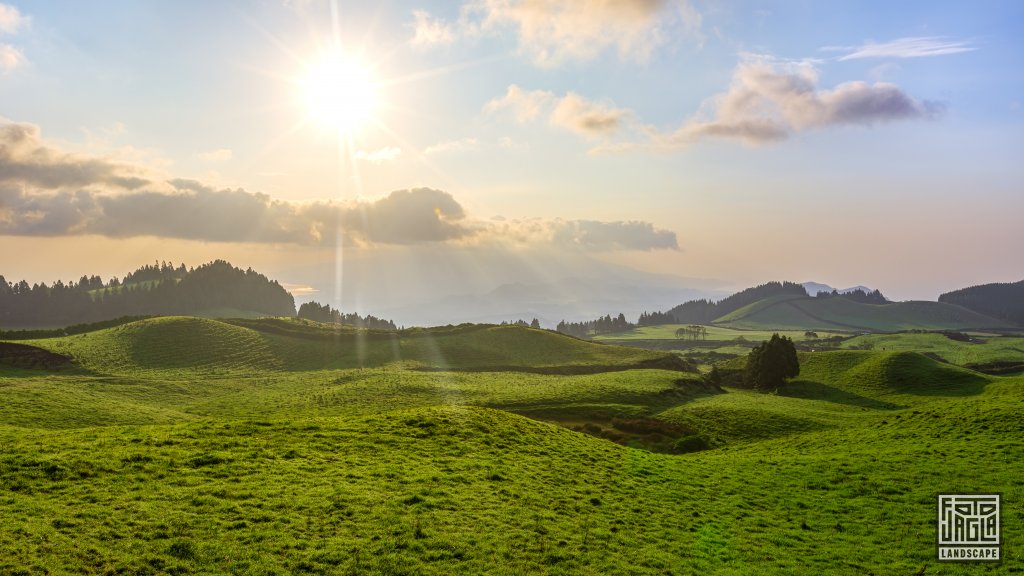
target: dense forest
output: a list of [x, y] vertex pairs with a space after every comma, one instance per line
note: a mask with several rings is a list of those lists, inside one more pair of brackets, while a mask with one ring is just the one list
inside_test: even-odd
[[314, 301], [302, 304], [299, 308], [298, 317], [320, 322], [346, 325], [377, 330], [398, 330], [393, 321], [382, 319], [369, 315], [362, 317], [357, 313], [343, 313], [326, 304], [322, 305]]
[[677, 322], [674, 316], [668, 313], [660, 312], [655, 312], [649, 313], [645, 311], [639, 316], [637, 324], [640, 326], [652, 326], [656, 325], [673, 324]]
[[56, 281], [51, 286], [44, 283], [30, 285], [24, 280], [13, 284], [0, 275], [0, 327], [62, 326], [107, 320], [124, 316], [198, 314], [221, 308], [227, 308], [275, 316], [295, 316], [295, 306], [293, 296], [277, 283], [250, 269], [242, 271], [221, 259], [192, 269], [165, 263], [144, 266], [120, 279], [114, 278], [105, 283], [99, 276], [84, 276], [77, 282]]
[[994, 283], [969, 287], [943, 294], [937, 299], [940, 302], [962, 306], [971, 310], [1024, 325], [1024, 280], [1014, 283]]

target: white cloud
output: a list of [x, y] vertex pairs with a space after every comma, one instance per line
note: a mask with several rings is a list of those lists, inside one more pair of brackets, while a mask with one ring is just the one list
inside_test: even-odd
[[427, 147], [423, 151], [423, 155], [432, 155], [463, 152], [476, 149], [479, 145], [477, 138], [468, 137], [460, 139], [440, 142]]
[[518, 122], [523, 123], [534, 120], [548, 112], [556, 97], [551, 92], [539, 90], [526, 91], [517, 85], [513, 84], [508, 87], [504, 96], [492, 100], [485, 104], [484, 111], [491, 114], [503, 111], [510, 111]]
[[15, 34], [30, 24], [30, 18], [21, 14], [16, 7], [9, 5], [0, 3], [0, 33], [11, 34]]
[[484, 112], [491, 113], [509, 112], [520, 123], [546, 117], [551, 125], [578, 133], [587, 137], [606, 136], [616, 132], [633, 113], [627, 109], [616, 108], [608, 104], [592, 101], [570, 91], [560, 98], [550, 92], [541, 90], [526, 91], [516, 85], [510, 85], [503, 96], [490, 101], [484, 107]]
[[24, 65], [26, 60], [22, 52], [14, 46], [7, 44], [0, 44], [0, 69], [4, 72], [12, 71]]
[[233, 153], [231, 149], [225, 148], [221, 148], [198, 154], [197, 157], [204, 162], [217, 163], [225, 162], [233, 158]]
[[294, 296], [301, 297], [306, 297], [314, 295], [322, 291], [307, 284], [302, 284], [281, 282], [282, 287]]
[[414, 12], [415, 35], [412, 42], [419, 45], [450, 44], [459, 36], [501, 35], [508, 30], [514, 31], [519, 50], [540, 67], [554, 67], [566, 61], [589, 61], [608, 51], [614, 51], [624, 61], [646, 62], [655, 50], [685, 35], [700, 40], [701, 16], [686, 0], [574, 0], [570, 2], [558, 0], [475, 0], [463, 4], [458, 23], [448, 23], [422, 11]]
[[372, 151], [359, 150], [354, 154], [355, 159], [377, 164], [394, 160], [401, 156], [402, 152], [401, 148], [388, 146]]
[[413, 14], [414, 18], [414, 36], [411, 41], [411, 45], [424, 47], [433, 46], [446, 46], [455, 42], [457, 35], [454, 26], [438, 18], [434, 17], [424, 10], [415, 10]]
[[518, 142], [507, 136], [503, 136], [498, 139], [497, 144], [501, 149], [512, 151], [521, 151], [529, 149], [529, 145], [524, 142]]
[[909, 58], [930, 57], [961, 53], [977, 50], [977, 46], [968, 41], [950, 39], [943, 37], [931, 36], [933, 37], [910, 37], [897, 39], [889, 42], [878, 43], [869, 41], [859, 46], [833, 47], [826, 47], [822, 50], [830, 51], [847, 52], [839, 58], [840, 61], [869, 58]]

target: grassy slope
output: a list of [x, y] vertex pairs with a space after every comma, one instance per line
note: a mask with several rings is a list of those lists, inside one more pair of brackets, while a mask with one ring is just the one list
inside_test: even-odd
[[862, 304], [843, 298], [791, 298], [770, 302], [756, 303], [715, 321], [729, 327], [748, 329], [786, 329], [894, 331], [914, 329], [950, 329], [961, 330], [1011, 327], [1005, 322], [956, 306], [934, 302], [916, 301], [876, 305]]
[[[171, 343], [147, 357], [128, 340], [109, 339], [152, 365], [135, 373], [113, 353], [92, 364], [117, 367], [119, 374], [0, 375], [0, 573], [21, 569], [55, 573], [361, 573], [746, 574], [912, 574], [928, 564], [927, 574], [976, 574], [977, 566], [934, 563], [933, 502], [938, 491], [1001, 491], [1006, 502], [1020, 502], [1024, 428], [1019, 417], [1024, 379], [986, 377], [911, 354], [852, 351], [803, 355], [803, 373], [784, 395], [680, 392], [679, 372], [649, 370], [570, 376], [507, 372], [426, 372], [402, 370], [399, 366], [325, 371], [288, 371], [278, 367], [274, 335], [203, 321], [189, 330], [218, 330], [240, 347], [256, 337], [251, 359], [271, 367], [187, 379]], [[537, 411], [543, 416], [584, 414], [603, 410], [613, 415], [649, 415], [699, 426], [725, 448], [682, 456], [659, 455], [628, 448], [509, 413]], [[1003, 514], [1005, 566], [1019, 565], [1023, 541], [1019, 514]], [[60, 339], [85, 362], [103, 346], [87, 344]], [[987, 455], [985, 466], [971, 465], [961, 459], [966, 449]]]
[[982, 336], [983, 343], [974, 343], [957, 341], [935, 333], [902, 333], [898, 334], [877, 334], [863, 335], [843, 342], [842, 347], [846, 348], [863, 347], [867, 346], [874, 350], [930, 352], [951, 363], [959, 365], [978, 364], [1000, 361], [1013, 361], [1024, 362], [1024, 338], [989, 335]]
[[[705, 326], [707, 333], [706, 341], [730, 341], [740, 337], [752, 342], [757, 342], [769, 339], [774, 332], [789, 337], [795, 341], [808, 340], [804, 330], [750, 330], [738, 329], [720, 326]], [[594, 340], [598, 341], [639, 340], [680, 340], [675, 334], [676, 330], [687, 326], [682, 324], [667, 324], [669, 325], [646, 326], [626, 331], [595, 336]], [[825, 338], [838, 333], [835, 332], [821, 331], [817, 333], [819, 338]], [[681, 342], [687, 342], [683, 338]]]
[[780, 305], [790, 301], [804, 298], [800, 296], [789, 294], [782, 294], [762, 299], [742, 307], [716, 319], [716, 323], [728, 323], [734, 320], [740, 319]]

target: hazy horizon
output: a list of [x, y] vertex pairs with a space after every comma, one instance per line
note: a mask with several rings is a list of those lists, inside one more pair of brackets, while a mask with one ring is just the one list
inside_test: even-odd
[[[928, 299], [959, 287], [1024, 278], [1020, 148], [1024, 147], [1024, 46], [1014, 26], [1024, 14], [1020, 3], [908, 3], [877, 10], [857, 6], [649, 1], [566, 4], [501, 0], [363, 3], [321, 0], [281, 0], [256, 4], [136, 2], [86, 10], [64, 2], [4, 2], [0, 6], [0, 272], [9, 280], [49, 282], [99, 273], [105, 280], [159, 259], [195, 266], [219, 258], [279, 280], [298, 297], [380, 315], [472, 295], [483, 297], [503, 285], [551, 286], [550, 306], [579, 298], [595, 309], [604, 302], [654, 309], [704, 294], [721, 294], [773, 280], [871, 286], [894, 300]], [[609, 286], [601, 295], [579, 293], [579, 279]]]

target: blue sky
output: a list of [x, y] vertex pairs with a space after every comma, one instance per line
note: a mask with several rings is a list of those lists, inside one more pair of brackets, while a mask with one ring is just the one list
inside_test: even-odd
[[[487, 290], [510, 280], [500, 263], [512, 258], [538, 263], [530, 281], [556, 281], [569, 260], [575, 274], [600, 278], [623, 268], [701, 280], [725, 290], [774, 279], [877, 286], [895, 299], [928, 298], [964, 285], [1021, 279], [1024, 235], [1016, 221], [1024, 206], [1019, 150], [1024, 149], [1024, 47], [1019, 32], [1024, 6], [1018, 2], [743, 2], [491, 0], [367, 3], [320, 0], [233, 2], [4, 2], [0, 6], [0, 115], [6, 127], [0, 165], [0, 236], [5, 276], [47, 281], [90, 273], [119, 274], [153, 258], [193, 263], [224, 256], [349, 305], [386, 304], [334, 285], [342, 262], [378, 261], [377, 277], [415, 281], [404, 260], [413, 252], [421, 262], [472, 261], [474, 282], [464, 290]], [[325, 52], [336, 50], [369, 71], [375, 85], [373, 117], [345, 132], [318, 121], [304, 105], [302, 80]], [[424, 287], [438, 296], [460, 290], [454, 281]]]

